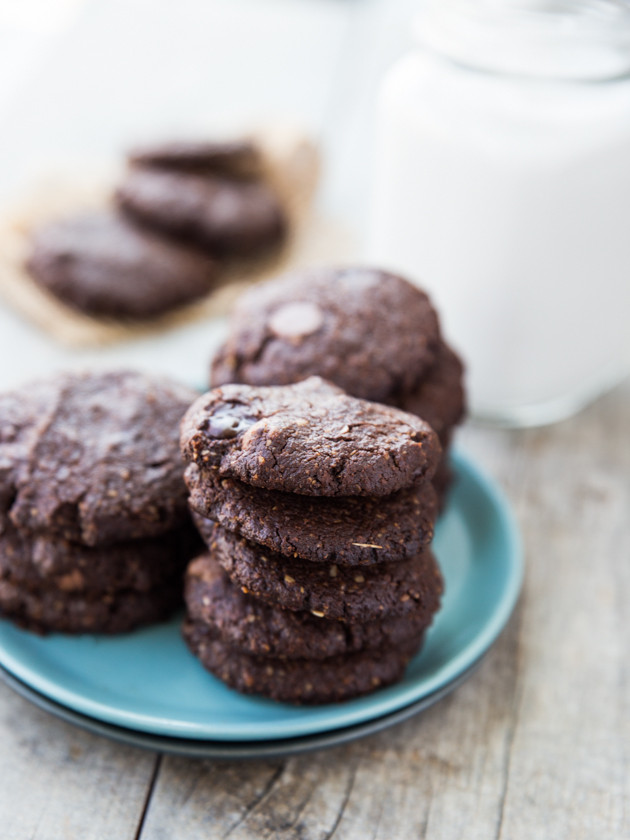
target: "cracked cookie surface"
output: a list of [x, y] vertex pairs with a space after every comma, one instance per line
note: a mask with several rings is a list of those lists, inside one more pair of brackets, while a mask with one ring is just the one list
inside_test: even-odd
[[26, 387], [20, 391], [0, 395], [0, 501], [14, 526], [25, 533], [65, 539], [93, 546], [159, 535], [187, 522], [188, 514], [182, 462], [178, 445], [178, 423], [196, 392], [169, 381], [132, 372], [119, 371], [99, 374], [65, 374]]
[[256, 487], [310, 496], [386, 496], [434, 474], [441, 452], [439, 442], [433, 430], [419, 418], [393, 408], [350, 397], [334, 386], [316, 376], [294, 385], [263, 387], [227, 385], [203, 395], [191, 406], [182, 422], [181, 444], [184, 457], [205, 469], [214, 468], [221, 476], [234, 478]]

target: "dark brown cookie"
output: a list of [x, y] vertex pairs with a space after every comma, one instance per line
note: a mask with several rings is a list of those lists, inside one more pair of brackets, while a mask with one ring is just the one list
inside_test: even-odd
[[263, 165], [260, 153], [254, 143], [248, 140], [219, 141], [190, 140], [171, 142], [134, 149], [128, 156], [129, 165], [188, 172], [224, 174], [234, 177], [250, 177], [260, 174]]
[[433, 475], [442, 452], [432, 428], [418, 418], [389, 407], [351, 397], [317, 377], [290, 386], [256, 387], [241, 385], [227, 385], [209, 392], [198, 399], [186, 413], [181, 425], [181, 444], [184, 457], [202, 467], [216, 468], [221, 476], [235, 478], [256, 487], [313, 496], [385, 496]]
[[422, 633], [402, 643], [395, 649], [386, 646], [318, 660], [304, 659], [283, 659], [253, 656], [237, 650], [220, 639], [202, 623], [195, 623], [187, 620], [183, 628], [184, 637], [190, 649], [207, 669], [233, 688], [248, 694], [259, 694], [281, 701], [303, 704], [338, 702], [369, 693], [401, 679], [408, 663], [422, 645]]
[[110, 634], [127, 632], [137, 627], [157, 622], [166, 618], [181, 604], [181, 578], [177, 578], [147, 592], [127, 590], [90, 597], [53, 589], [43, 589], [37, 592], [24, 589], [6, 576], [0, 576], [0, 615], [11, 619], [25, 628], [39, 632], [90, 633], [103, 633]]
[[7, 575], [22, 588], [35, 591], [45, 588], [56, 589], [63, 593], [86, 593], [103, 594], [123, 589], [147, 592], [174, 578], [177, 573], [183, 573], [189, 560], [198, 552], [201, 543], [191, 524], [155, 538], [128, 541], [105, 546], [89, 547], [67, 541], [40, 536], [28, 537], [9, 525], [0, 536], [0, 575]]
[[406, 394], [400, 394], [388, 401], [407, 412], [417, 415], [426, 421], [436, 432], [443, 447], [448, 446], [452, 429], [463, 419], [465, 412], [465, 395], [463, 382], [464, 368], [460, 358], [445, 342], [440, 342], [436, 361], [415, 390]]
[[369, 621], [365, 623], [343, 623], [337, 620], [330, 620], [309, 612], [290, 611], [271, 606], [241, 591], [239, 587], [232, 583], [217, 561], [205, 554], [191, 563], [186, 576], [185, 597], [189, 617], [194, 621], [208, 625], [222, 641], [240, 651], [254, 655], [284, 658], [320, 659], [361, 650], [379, 648], [387, 645], [395, 649], [410, 638], [417, 638], [429, 625], [436, 608], [428, 610], [425, 605], [415, 601], [415, 607], [404, 615]]
[[26, 268], [37, 283], [66, 304], [89, 315], [137, 319], [151, 318], [206, 295], [215, 283], [217, 276], [217, 266], [210, 258], [191, 249], [156, 236], [132, 224], [122, 215], [104, 210], [83, 214], [46, 225], [34, 233]]
[[0, 397], [0, 426], [5, 406], [12, 405], [24, 394], [25, 414], [21, 421], [24, 431], [17, 436], [24, 444], [16, 443], [16, 432], [0, 438], [0, 464], [5, 464], [2, 497], [9, 497], [9, 515], [15, 527], [26, 533], [62, 538], [92, 546], [160, 535], [188, 521], [187, 502], [178, 443], [178, 427], [181, 416], [196, 393], [169, 381], [131, 372], [116, 372], [100, 374], [66, 374], [24, 387], [21, 391]]
[[363, 267], [310, 269], [256, 286], [241, 297], [234, 311], [228, 340], [219, 351], [212, 365], [211, 382], [213, 386], [236, 382], [254, 385], [281, 385], [296, 382], [312, 375], [319, 375], [335, 383], [354, 396], [384, 402], [395, 392], [413, 390], [434, 362], [439, 338], [438, 318], [426, 294], [400, 277], [380, 270]]
[[132, 167], [116, 191], [116, 199], [120, 207], [134, 219], [151, 229], [197, 245], [218, 256], [238, 255], [248, 257], [255, 256], [278, 245], [284, 236], [286, 223], [282, 207], [272, 190], [263, 181], [230, 179], [220, 176], [202, 175], [156, 169]]
[[430, 484], [409, 488], [387, 497], [310, 497], [253, 488], [231, 479], [220, 479], [213, 470], [201, 471], [192, 464], [186, 472], [186, 480], [191, 493], [190, 502], [192, 508], [203, 516], [213, 519], [229, 530], [285, 556], [330, 564], [355, 565], [402, 561], [415, 557], [431, 541], [437, 509], [435, 492]]
[[16, 477], [18, 469], [28, 460], [29, 451], [36, 441], [41, 429], [46, 426], [48, 419], [47, 407], [57, 399], [57, 387], [53, 381], [38, 382], [36, 387], [0, 393], [0, 531], [2, 521], [14, 500], [16, 493]]
[[195, 520], [213, 558], [225, 569], [232, 581], [257, 598], [283, 609], [313, 612], [316, 616], [343, 621], [364, 623], [385, 617], [421, 613], [430, 615], [437, 610], [443, 586], [438, 566], [429, 550], [407, 561], [374, 565], [361, 568], [311, 563], [283, 556], [246, 541], [209, 520], [196, 516]]

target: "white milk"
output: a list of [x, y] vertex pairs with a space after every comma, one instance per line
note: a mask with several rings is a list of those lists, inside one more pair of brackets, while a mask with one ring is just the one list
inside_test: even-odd
[[628, 4], [601, 0], [546, 3], [479, 0], [436, 0], [424, 4], [417, 29], [420, 46], [388, 72], [380, 95], [370, 258], [411, 278], [429, 291], [440, 310], [446, 335], [461, 352], [467, 364], [472, 412], [498, 421], [520, 425], [549, 422], [572, 412], [630, 372], [630, 9]]

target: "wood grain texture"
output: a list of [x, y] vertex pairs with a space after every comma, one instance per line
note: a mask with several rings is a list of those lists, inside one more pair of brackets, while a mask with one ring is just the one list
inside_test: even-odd
[[0, 837], [4, 840], [100, 840], [107, 837], [123, 840], [135, 838], [149, 790], [156, 758], [153, 754], [121, 746], [68, 725], [37, 709], [0, 683]]

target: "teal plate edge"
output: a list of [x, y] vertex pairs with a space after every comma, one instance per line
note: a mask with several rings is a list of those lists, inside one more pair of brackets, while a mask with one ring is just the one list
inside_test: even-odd
[[[488, 650], [505, 626], [517, 601], [523, 577], [523, 556], [519, 531], [508, 503], [499, 487], [462, 453], [453, 454], [453, 463], [456, 479], [449, 504], [436, 529], [435, 549], [446, 576], [445, 606], [438, 615], [423, 650], [409, 665], [407, 675], [401, 683], [346, 703], [315, 707], [294, 707], [261, 698], [236, 695], [204, 671], [202, 692], [207, 690], [208, 714], [190, 718], [174, 709], [164, 712], [156, 711], [132, 696], [116, 700], [99, 697], [91, 685], [67, 684], [49, 667], [47, 651], [56, 655], [56, 646], [63, 645], [64, 655], [71, 659], [73, 647], [92, 637], [34, 636], [0, 620], [0, 665], [31, 689], [74, 711], [109, 724], [161, 736], [220, 741], [249, 741], [294, 738], [356, 725], [394, 713], [452, 684]], [[475, 568], [490, 564], [483, 592], [469, 593], [475, 599], [488, 602], [480, 624], [468, 633], [465, 615], [454, 612], [453, 590], [465, 608], [466, 591], [457, 591], [463, 572], [458, 567], [453, 553], [469, 554], [474, 578]], [[135, 637], [133, 643], [138, 648], [151, 632], [180, 634], [176, 622], [122, 637], [98, 639], [99, 646], [120, 645], [124, 639]], [[216, 695], [222, 705], [229, 704], [231, 720], [213, 717], [213, 699]], [[463, 534], [454, 543], [451, 536], [458, 528]], [[200, 664], [193, 660], [189, 667], [201, 669]], [[453, 625], [445, 638], [446, 623]], [[156, 663], [161, 670], [165, 663]]]
[[30, 688], [0, 667], [0, 680], [21, 696], [42, 710], [70, 724], [89, 732], [133, 747], [176, 756], [227, 761], [271, 759], [305, 754], [316, 750], [329, 749], [377, 733], [404, 722], [426, 710], [459, 687], [479, 667], [480, 659], [447, 686], [395, 712], [348, 727], [305, 736], [268, 741], [212, 741], [164, 736], [128, 729], [99, 721], [69, 709], [49, 699]]

